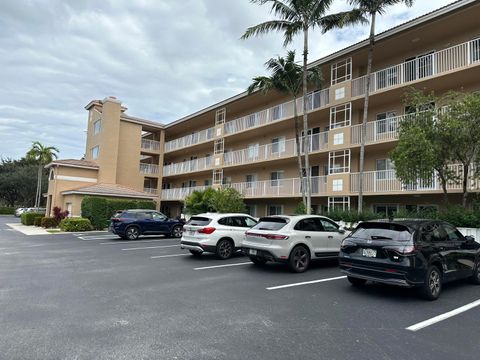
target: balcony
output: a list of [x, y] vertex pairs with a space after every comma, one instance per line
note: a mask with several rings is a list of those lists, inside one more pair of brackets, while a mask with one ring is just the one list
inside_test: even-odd
[[165, 143], [165, 152], [173, 151], [179, 149], [197, 144], [213, 139], [214, 135], [214, 127], [210, 127], [212, 128], [205, 129], [177, 139], [169, 141]]
[[[237, 119], [226, 122], [224, 126], [225, 135], [228, 135], [254, 128], [271, 123], [293, 117], [294, 113], [294, 102], [292, 100], [261, 111], [250, 114]], [[307, 109], [309, 111], [328, 105], [329, 101], [329, 88], [308, 94]], [[298, 115], [303, 115], [303, 98], [299, 98], [297, 101], [297, 107]]]
[[[224, 154], [224, 166], [245, 165], [253, 162], [266, 161], [292, 157], [297, 155], [296, 139], [291, 139], [281, 142], [252, 147], [230, 152]], [[328, 132], [322, 132], [322, 133], [310, 135], [308, 140], [309, 142], [309, 152], [314, 152], [328, 148]]]
[[161, 195], [161, 200], [164, 201], [174, 201], [174, 200], [178, 201], [182, 201], [189, 195], [194, 191], [202, 191], [210, 187], [208, 186], [198, 186], [196, 187], [177, 188], [171, 189], [163, 189]]
[[140, 172], [144, 174], [158, 174], [159, 172], [159, 166], [155, 164], [141, 163], [139, 164], [140, 168]]
[[[371, 74], [370, 83], [371, 93], [391, 88], [400, 85], [435, 76], [466, 67], [471, 65], [480, 63], [480, 39], [476, 39], [443, 50], [426, 55], [419, 56], [412, 60], [377, 71]], [[352, 97], [362, 96], [365, 95], [366, 82], [367, 78], [366, 75], [352, 80]]]
[[158, 141], [147, 139], [142, 139], [141, 142], [141, 148], [142, 150], [153, 151], [159, 151], [160, 149], [160, 142]]
[[167, 176], [176, 175], [193, 172], [207, 170], [212, 168], [212, 157], [205, 157], [203, 158], [197, 159], [174, 164], [167, 165], [163, 167], [163, 176]]
[[150, 194], [152, 194], [156, 195], [158, 192], [156, 188], [154, 188], [144, 187], [143, 192]]

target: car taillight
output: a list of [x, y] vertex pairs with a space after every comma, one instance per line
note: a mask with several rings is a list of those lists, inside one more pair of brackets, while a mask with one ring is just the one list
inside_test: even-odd
[[285, 240], [289, 238], [290, 237], [285, 235], [271, 234], [263, 234], [251, 232], [248, 231], [244, 234], [248, 236], [259, 237], [263, 237], [269, 240]]
[[341, 244], [341, 248], [344, 248], [356, 246], [358, 245], [347, 238], [345, 238], [342, 242]]
[[414, 254], [417, 250], [415, 246], [413, 245], [408, 245], [402, 246], [396, 245], [398, 246], [392, 246], [384, 247], [385, 250], [396, 253], [400, 255], [410, 255]]
[[213, 227], [206, 227], [204, 228], [198, 229], [197, 231], [198, 233], [207, 234], [211, 234], [217, 229]]
[[113, 218], [112, 217], [111, 222], [120, 222], [120, 219], [118, 218]]

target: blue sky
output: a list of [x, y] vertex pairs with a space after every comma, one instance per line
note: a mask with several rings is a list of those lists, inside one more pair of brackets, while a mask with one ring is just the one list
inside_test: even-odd
[[[253, 77], [265, 73], [263, 64], [271, 57], [285, 54], [281, 35], [270, 34], [257, 39], [239, 40], [247, 27], [271, 18], [268, 8], [252, 4], [247, 0], [112, 0], [108, 1], [88, 0], [1, 0], [0, 5], [0, 115], [0, 157], [18, 158], [24, 155], [33, 140], [60, 148], [60, 158], [80, 158], [84, 151], [87, 114], [83, 107], [92, 99], [101, 99], [109, 95], [117, 96], [128, 109], [128, 114], [164, 123], [168, 123], [245, 90]], [[325, 34], [314, 32], [310, 39], [309, 62], [364, 39], [368, 33], [368, 27], [355, 27]], [[448, 0], [424, 1], [417, 0], [411, 9], [401, 5], [392, 7], [378, 22], [377, 33], [452, 2]], [[345, 0], [337, 0], [332, 7], [331, 12], [349, 9]], [[301, 55], [301, 38], [288, 47]]]

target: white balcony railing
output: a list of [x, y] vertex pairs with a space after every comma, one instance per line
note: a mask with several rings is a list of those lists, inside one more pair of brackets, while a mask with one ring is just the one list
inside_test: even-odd
[[[440, 51], [425, 55], [419, 56], [412, 60], [377, 71], [371, 74], [370, 91], [372, 93], [425, 78], [465, 67], [480, 62], [480, 39], [476, 39]], [[352, 97], [362, 96], [365, 95], [366, 83], [367, 76], [363, 76], [352, 80]]]
[[198, 171], [207, 170], [212, 168], [212, 157], [206, 157], [198, 159], [167, 165], [163, 167], [163, 176], [175, 175], [193, 172]]
[[[278, 121], [293, 117], [294, 111], [293, 100], [292, 100], [261, 111], [250, 114], [237, 119], [226, 122], [224, 130], [226, 135], [232, 134], [260, 126], [277, 121]], [[329, 101], [329, 90], [328, 88], [308, 94], [308, 99], [307, 108], [309, 111], [328, 105]], [[297, 101], [297, 107], [298, 115], [303, 115], [303, 98], [299, 98]]]
[[160, 142], [158, 141], [147, 139], [142, 139], [141, 142], [141, 149], [144, 150], [148, 150], [159, 151], [160, 149]]
[[195, 187], [178, 188], [170, 189], [163, 189], [161, 193], [161, 199], [162, 201], [169, 200], [184, 201], [183, 200], [194, 191], [202, 191], [208, 188], [210, 186], [199, 186]]
[[[396, 177], [395, 170], [387, 170], [383, 171], [369, 171], [364, 173], [364, 192], [369, 193], [407, 192], [428, 191], [442, 191], [441, 183], [436, 174], [432, 172], [432, 177], [426, 181], [419, 179], [415, 184], [404, 184]], [[351, 192], [356, 194], [359, 190], [359, 173], [352, 173], [350, 181]], [[462, 185], [460, 180], [458, 181], [450, 181], [447, 185], [447, 190], [462, 190]], [[480, 181], [476, 179], [472, 179], [468, 185], [470, 190], [480, 190]], [[450, 167], [460, 179], [462, 172], [462, 166], [457, 164], [452, 164]]]
[[204, 142], [214, 138], [214, 127], [210, 127], [212, 128], [205, 129], [177, 139], [169, 141], [165, 143], [165, 152], [173, 151], [174, 150]]
[[[247, 148], [230, 152], [224, 153], [224, 166], [240, 165], [260, 161], [265, 161], [296, 156], [297, 152], [296, 139], [290, 139], [283, 142], [254, 146]], [[309, 152], [315, 152], [327, 148], [328, 144], [328, 132], [322, 132], [324, 133], [314, 134], [309, 136]], [[301, 148], [303, 154], [303, 139], [302, 137]]]
[[143, 190], [145, 193], [152, 194], [156, 195], [158, 191], [156, 190], [158, 189], [154, 188], [144, 187], [144, 190]]
[[140, 168], [140, 172], [144, 174], [158, 174], [159, 172], [159, 166], [155, 164], [141, 163], [139, 164]]

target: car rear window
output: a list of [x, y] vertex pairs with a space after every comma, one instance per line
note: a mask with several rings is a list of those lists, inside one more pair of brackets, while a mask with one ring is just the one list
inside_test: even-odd
[[192, 216], [190, 219], [186, 224], [186, 225], [199, 226], [204, 226], [208, 225], [211, 221], [211, 219], [204, 217]]
[[273, 231], [282, 229], [289, 221], [289, 220], [285, 218], [275, 217], [267, 217], [263, 218], [260, 218], [259, 221], [252, 229], [261, 230], [273, 230]]
[[407, 226], [399, 224], [389, 223], [362, 223], [350, 234], [350, 238], [351, 237], [369, 240], [381, 240], [408, 241], [412, 239], [411, 230]]

